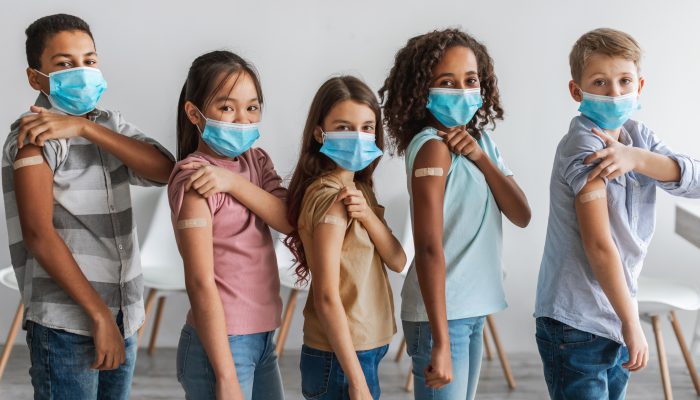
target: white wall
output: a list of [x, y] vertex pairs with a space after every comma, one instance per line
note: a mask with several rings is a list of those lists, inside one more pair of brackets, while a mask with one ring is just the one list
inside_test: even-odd
[[[351, 1], [242, 2], [201, 0], [194, 2], [153, 1], [145, 2], [45, 1], [15, 2], [12, 9], [5, 8], [0, 19], [3, 61], [0, 65], [1, 96], [0, 121], [6, 127], [33, 103], [36, 93], [25, 83], [24, 29], [37, 17], [61, 11], [81, 16], [91, 24], [109, 88], [102, 104], [119, 110], [171, 150], [175, 148], [174, 120], [177, 98], [191, 60], [205, 51], [228, 48], [251, 60], [260, 70], [266, 99], [261, 145], [271, 154], [281, 175], [289, 174], [296, 157], [298, 142], [310, 99], [321, 82], [335, 73], [355, 73], [378, 90], [392, 63], [394, 54], [409, 37], [434, 29], [458, 25], [486, 43], [495, 61], [506, 113], [494, 136], [532, 205], [534, 219], [526, 231], [505, 226], [504, 260], [509, 273], [506, 284], [510, 308], [496, 317], [502, 338], [510, 351], [534, 351], [532, 312], [536, 279], [544, 239], [548, 209], [548, 181], [555, 147], [577, 109], [567, 92], [569, 49], [579, 35], [593, 28], [607, 26], [625, 30], [637, 38], [646, 52], [642, 68], [647, 80], [640, 117], [674, 148], [700, 157], [700, 140], [694, 118], [698, 112], [700, 50], [698, 46], [700, 3], [680, 0], [661, 9], [658, 1], [613, 2], [509, 1], [492, 2], [440, 1]], [[648, 256], [644, 275], [672, 277], [700, 287], [700, 251], [673, 234], [674, 198], [659, 194], [657, 235]], [[406, 191], [402, 160], [386, 158], [377, 172], [378, 191], [384, 200]], [[183, 296], [170, 302], [160, 343], [174, 347], [187, 303]], [[16, 308], [17, 294], [0, 287], [0, 334], [4, 335]], [[141, 225], [147, 225], [148, 202], [141, 201], [145, 192], [139, 191], [135, 203]], [[291, 349], [300, 345], [301, 321], [298, 313], [288, 342]], [[683, 324], [689, 336], [695, 315], [682, 313]], [[10, 264], [7, 246], [0, 244], [0, 263]], [[0, 227], [0, 243], [6, 243], [6, 230]], [[396, 293], [400, 292], [400, 279], [394, 279]]]

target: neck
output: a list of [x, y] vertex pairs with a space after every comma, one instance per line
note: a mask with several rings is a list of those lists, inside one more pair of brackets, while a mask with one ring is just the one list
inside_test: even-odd
[[603, 131], [616, 141], [619, 141], [621, 132], [621, 128], [619, 128], [612, 130], [604, 129]]

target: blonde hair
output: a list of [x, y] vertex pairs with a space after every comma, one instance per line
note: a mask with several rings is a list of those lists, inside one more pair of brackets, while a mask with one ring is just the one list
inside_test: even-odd
[[586, 33], [579, 38], [574, 45], [569, 56], [569, 60], [572, 78], [576, 83], [580, 82], [584, 68], [588, 60], [595, 53], [607, 55], [613, 57], [621, 57], [626, 60], [633, 61], [639, 71], [642, 51], [637, 41], [631, 36], [624, 32], [608, 28], [599, 28]]

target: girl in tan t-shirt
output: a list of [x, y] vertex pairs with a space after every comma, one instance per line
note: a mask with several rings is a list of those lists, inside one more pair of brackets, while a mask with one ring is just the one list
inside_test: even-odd
[[329, 80], [323, 84], [314, 97], [304, 131], [299, 159], [289, 188], [288, 203], [288, 219], [294, 230], [285, 241], [298, 261], [296, 272], [301, 282], [307, 282], [312, 274], [313, 279], [304, 312], [304, 343], [301, 356], [302, 393], [308, 399], [340, 399], [347, 395], [352, 399], [378, 399], [380, 394], [377, 368], [396, 330], [391, 289], [384, 265], [399, 273], [406, 263], [406, 256], [398, 240], [392, 235], [383, 218], [383, 208], [378, 205], [373, 190], [372, 176], [384, 145], [380, 107], [374, 94], [362, 81], [350, 76], [341, 76]]

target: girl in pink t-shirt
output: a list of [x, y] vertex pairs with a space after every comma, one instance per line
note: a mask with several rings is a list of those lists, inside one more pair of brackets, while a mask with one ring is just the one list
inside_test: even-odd
[[168, 191], [175, 234], [185, 267], [185, 280], [191, 308], [181, 334], [177, 356], [177, 376], [189, 399], [284, 399], [283, 390], [272, 338], [280, 323], [281, 301], [279, 294], [279, 280], [270, 227], [287, 234], [292, 229], [286, 219], [286, 192], [267, 152], [251, 146], [259, 136], [258, 128], [263, 100], [260, 83], [252, 65], [229, 51], [214, 51], [201, 56], [193, 61], [179, 99], [177, 128], [178, 160], [170, 178]]

